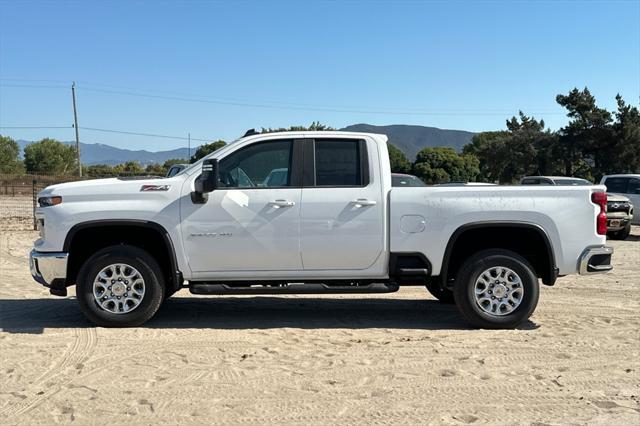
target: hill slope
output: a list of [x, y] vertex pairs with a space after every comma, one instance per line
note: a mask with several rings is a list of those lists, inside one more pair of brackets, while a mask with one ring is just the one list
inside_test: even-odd
[[[82, 163], [87, 165], [102, 164], [114, 165], [130, 161], [137, 161], [144, 166], [151, 163], [157, 163], [161, 164], [168, 159], [173, 159], [177, 158], [184, 159], [188, 158], [188, 148], [180, 148], [164, 151], [152, 152], [145, 150], [132, 150], [117, 148], [109, 145], [101, 144], [90, 144], [80, 143], [80, 150]], [[33, 142], [22, 140], [17, 141], [22, 151], [24, 147]], [[75, 142], [64, 142], [62, 143], [75, 145]], [[191, 149], [192, 155], [195, 151], [194, 147]]]
[[398, 125], [378, 126], [366, 124], [354, 124], [339, 130], [349, 131], [387, 134], [389, 142], [397, 147], [404, 152], [411, 161], [415, 160], [417, 153], [425, 147], [448, 146], [460, 151], [465, 144], [470, 143], [474, 133], [465, 131], [440, 129], [438, 128], [415, 125]]
[[[354, 124], [339, 130], [359, 132], [381, 133], [387, 135], [390, 142], [404, 152], [412, 162], [415, 158], [416, 154], [425, 147], [448, 146], [460, 151], [463, 146], [471, 141], [474, 133], [465, 131], [451, 130], [415, 125], [398, 125], [378, 126], [366, 124]], [[162, 164], [169, 159], [180, 158], [184, 159], [188, 158], [188, 149], [183, 147], [171, 150], [153, 152], [145, 150], [133, 150], [118, 148], [103, 144], [89, 144], [81, 143], [80, 146], [82, 163], [87, 165], [98, 164], [114, 165], [130, 161], [137, 161], [143, 165], [154, 163]], [[24, 140], [17, 140], [21, 149], [33, 142]], [[191, 153], [195, 153], [195, 147], [192, 147]], [[73, 142], [63, 142], [67, 144], [76, 144]]]

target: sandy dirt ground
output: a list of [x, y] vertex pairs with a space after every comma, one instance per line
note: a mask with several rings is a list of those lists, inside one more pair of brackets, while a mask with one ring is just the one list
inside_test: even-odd
[[628, 241], [613, 241], [615, 272], [602, 276], [561, 278], [554, 287], [543, 287], [538, 308], [529, 322], [516, 331], [471, 330], [453, 307], [440, 304], [422, 288], [410, 287], [390, 295], [318, 297], [194, 297], [184, 290], [168, 301], [154, 319], [140, 329], [106, 329], [93, 327], [82, 317], [72, 293], [68, 298], [53, 297], [30, 278], [26, 257], [35, 233], [26, 231], [0, 231], [0, 422], [4, 424], [176, 424], [382, 424], [640, 424], [640, 227], [636, 227]]

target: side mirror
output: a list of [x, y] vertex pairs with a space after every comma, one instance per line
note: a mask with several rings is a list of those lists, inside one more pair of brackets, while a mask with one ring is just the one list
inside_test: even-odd
[[219, 164], [218, 159], [208, 159], [203, 161], [201, 175], [195, 180], [194, 184], [195, 190], [192, 194], [192, 200], [196, 203], [202, 203], [206, 202], [205, 194], [213, 191], [218, 187], [219, 171]]

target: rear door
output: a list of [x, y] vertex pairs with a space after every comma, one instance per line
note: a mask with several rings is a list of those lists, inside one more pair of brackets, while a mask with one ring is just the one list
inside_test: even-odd
[[301, 206], [301, 251], [304, 270], [365, 270], [372, 267], [383, 251], [385, 242], [384, 204], [380, 183], [374, 184], [372, 177], [372, 165], [377, 164], [367, 141], [359, 139], [318, 139], [305, 139], [303, 182]]

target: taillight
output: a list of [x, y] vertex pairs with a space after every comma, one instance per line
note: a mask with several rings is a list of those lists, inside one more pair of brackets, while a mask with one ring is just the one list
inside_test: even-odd
[[591, 198], [593, 203], [600, 206], [600, 211], [597, 217], [596, 224], [596, 230], [599, 235], [606, 235], [607, 231], [607, 219], [606, 215], [607, 207], [607, 196], [605, 192], [593, 192]]

